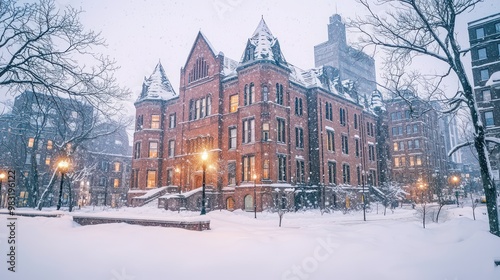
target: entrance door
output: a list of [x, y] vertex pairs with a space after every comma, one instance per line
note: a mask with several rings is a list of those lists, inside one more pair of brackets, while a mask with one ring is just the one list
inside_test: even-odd
[[253, 205], [253, 197], [250, 195], [246, 195], [244, 199], [245, 205], [245, 210], [248, 211], [253, 211], [254, 206]]

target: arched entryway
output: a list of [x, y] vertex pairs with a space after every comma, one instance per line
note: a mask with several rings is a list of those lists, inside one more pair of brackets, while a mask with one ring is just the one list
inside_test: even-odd
[[234, 207], [235, 201], [232, 197], [228, 197], [226, 200], [226, 209], [229, 210], [234, 210]]
[[253, 197], [250, 195], [246, 195], [244, 199], [244, 204], [246, 212], [247, 211], [253, 211]]

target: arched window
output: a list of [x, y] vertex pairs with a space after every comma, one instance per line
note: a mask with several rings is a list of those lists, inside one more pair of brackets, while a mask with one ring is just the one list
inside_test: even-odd
[[244, 199], [245, 207], [245, 211], [253, 211], [254, 206], [253, 203], [253, 197], [250, 195], [246, 195]]
[[226, 200], [226, 209], [229, 210], [234, 210], [234, 204], [235, 202], [233, 198], [232, 197], [228, 197]]

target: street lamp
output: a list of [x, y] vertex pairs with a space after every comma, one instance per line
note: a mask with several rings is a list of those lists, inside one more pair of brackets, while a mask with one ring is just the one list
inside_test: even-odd
[[423, 205], [424, 201], [424, 193], [425, 185], [421, 183], [419, 184], [419, 188], [421, 191], [421, 202]]
[[455, 188], [455, 192], [456, 200], [457, 207], [459, 207], [459, 196], [458, 185], [460, 181], [460, 178], [457, 176], [455, 175], [451, 177], [451, 181]]
[[202, 177], [202, 197], [201, 214], [199, 215], [205, 215], [206, 213], [205, 205], [206, 197], [205, 191], [206, 177], [206, 161], [208, 157], [208, 155], [206, 151], [203, 151], [202, 156], [201, 154], [202, 164], [202, 168], [203, 172]]
[[61, 173], [61, 179], [59, 192], [59, 196], [57, 205], [57, 209], [58, 211], [61, 207], [62, 201], [63, 183], [64, 175], [67, 170], [69, 166], [69, 162], [65, 160], [63, 160], [59, 162], [57, 166]]
[[254, 216], [255, 220], [257, 218], [256, 214], [257, 210], [256, 212], [257, 207], [256, 202], [256, 181], [257, 177], [255, 173], [253, 176], [254, 184]]
[[0, 173], [0, 208], [2, 208], [2, 182], [6, 175], [4, 174], [6, 173]]

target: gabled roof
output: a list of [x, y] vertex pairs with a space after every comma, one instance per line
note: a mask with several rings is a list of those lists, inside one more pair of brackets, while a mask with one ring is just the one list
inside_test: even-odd
[[186, 68], [188, 62], [193, 52], [195, 47], [197, 44], [198, 40], [203, 40], [207, 45], [212, 53], [212, 54], [214, 57], [218, 54], [217, 53], [215, 49], [206, 37], [201, 31], [199, 31], [194, 42], [190, 51], [187, 58], [184, 68]]
[[138, 99], [139, 100], [151, 99], [168, 100], [173, 98], [177, 96], [169, 80], [166, 75], [164, 69], [159, 61], [153, 72], [147, 80], [146, 77], [143, 83], [142, 91]]
[[[263, 18], [262, 18], [253, 34], [249, 39], [245, 50], [241, 59], [241, 62], [244, 62], [256, 60], [268, 60], [273, 61], [279, 64], [286, 64], [286, 61], [281, 51], [278, 39], [273, 36], [269, 28], [265, 22]], [[253, 57], [249, 57], [247, 54], [247, 50], [253, 50]]]

